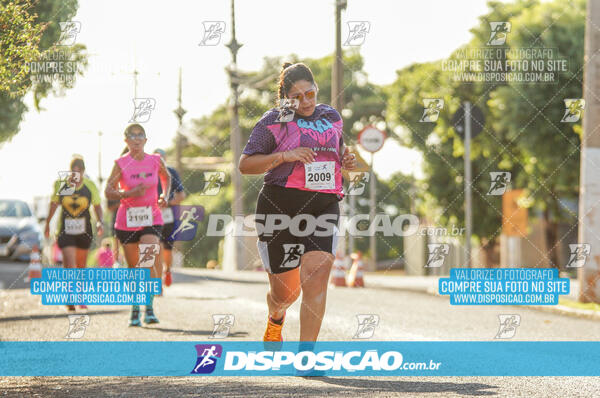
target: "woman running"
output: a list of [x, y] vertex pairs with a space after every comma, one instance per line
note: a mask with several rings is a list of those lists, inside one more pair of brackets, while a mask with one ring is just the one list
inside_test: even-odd
[[[86, 267], [89, 249], [93, 240], [90, 207], [93, 206], [96, 217], [96, 228], [99, 238], [103, 233], [102, 219], [103, 215], [98, 190], [96, 186], [91, 180], [84, 176], [85, 166], [83, 158], [79, 157], [74, 157], [70, 165], [71, 174], [64, 180], [59, 180], [55, 182], [44, 233], [47, 239], [50, 235], [50, 228], [49, 223], [60, 204], [62, 210], [58, 219], [57, 243], [62, 252], [64, 268]], [[68, 311], [75, 311], [75, 305], [67, 305]], [[86, 305], [80, 305], [80, 309], [87, 309]]]
[[267, 294], [269, 316], [263, 341], [283, 341], [281, 334], [287, 308], [294, 303], [302, 290], [302, 303], [300, 313], [300, 341], [313, 342], [317, 340], [326, 304], [327, 284], [336, 249], [339, 212], [338, 202], [343, 198], [341, 168], [352, 169], [356, 167], [355, 157], [344, 146], [343, 139], [342, 120], [338, 112], [329, 105], [316, 103], [318, 88], [311, 71], [306, 65], [285, 63], [279, 77], [278, 104], [283, 99], [299, 100], [297, 108], [290, 122], [279, 122], [281, 110], [274, 108], [265, 113], [255, 126], [240, 158], [239, 169], [242, 174], [258, 174], [266, 172], [263, 186], [258, 196], [256, 211], [256, 222], [265, 225], [264, 220], [275, 215], [300, 216], [325, 217], [333, 224], [333, 228], [299, 234], [297, 230], [303, 231], [308, 223], [302, 221], [299, 228], [287, 228], [270, 234], [265, 230], [259, 231], [258, 249], [264, 266], [269, 274], [270, 290]]
[[[160, 259], [159, 239], [162, 229], [163, 221], [160, 208], [167, 205], [164, 198], [169, 197], [171, 181], [165, 164], [157, 154], [148, 154], [144, 152], [144, 147], [147, 140], [145, 131], [140, 124], [131, 124], [125, 130], [125, 139], [129, 152], [116, 160], [105, 190], [106, 197], [110, 200], [121, 200], [116, 216], [115, 229], [117, 238], [123, 246], [126, 260], [129, 268], [133, 268], [138, 265], [140, 253], [140, 244], [153, 244], [152, 248], [158, 248], [153, 252], [154, 260], [151, 270], [151, 278], [161, 278], [158, 269]], [[129, 326], [141, 326], [139, 305], [133, 305], [129, 322]], [[155, 323], [159, 322], [153, 311], [153, 295], [150, 304], [146, 306], [144, 323]], [[157, 187], [159, 180], [163, 188], [164, 195], [158, 196]]]

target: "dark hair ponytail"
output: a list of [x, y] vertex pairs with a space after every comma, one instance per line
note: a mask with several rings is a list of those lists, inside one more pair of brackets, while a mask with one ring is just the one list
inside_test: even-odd
[[279, 106], [280, 100], [286, 97], [292, 85], [298, 81], [305, 80], [315, 85], [313, 74], [309, 67], [302, 63], [297, 63], [293, 64], [288, 62], [283, 63], [279, 78], [279, 84], [277, 102], [276, 106]]

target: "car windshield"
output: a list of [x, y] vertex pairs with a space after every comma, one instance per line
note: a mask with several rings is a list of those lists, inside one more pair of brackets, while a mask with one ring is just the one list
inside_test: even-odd
[[25, 202], [13, 200], [0, 200], [0, 217], [19, 217], [17, 218], [25, 217], [29, 217], [32, 215], [30, 210], [28, 206]]

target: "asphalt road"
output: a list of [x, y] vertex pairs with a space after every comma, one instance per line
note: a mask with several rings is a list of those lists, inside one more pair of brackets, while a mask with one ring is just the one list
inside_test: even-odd
[[[171, 378], [147, 377], [27, 377], [19, 378], [10, 377], [0, 380], [0, 396], [96, 396], [100, 395], [126, 397], [215, 396], [303, 396], [458, 396], [563, 397], [567, 396], [592, 397], [600, 390], [600, 378], [586, 377], [334, 377], [308, 378], [282, 377], [193, 377]], [[492, 341], [498, 330], [498, 314], [519, 314], [522, 322], [512, 340], [596, 340], [600, 334], [600, 322], [554, 314], [521, 307], [480, 306], [458, 307], [449, 305], [448, 298], [394, 289], [329, 289], [328, 306], [320, 336], [320, 340], [351, 340], [357, 329], [357, 314], [376, 314], [381, 318], [372, 340], [433, 341], [437, 340]], [[232, 275], [214, 271], [183, 270], [175, 273], [173, 286], [165, 289], [164, 296], [155, 300], [155, 308], [161, 324], [132, 329], [127, 326], [128, 308], [110, 306], [90, 307], [90, 321], [82, 340], [95, 341], [204, 341], [214, 332], [212, 314], [232, 314], [236, 318], [228, 340], [262, 340], [266, 319], [265, 295], [268, 288], [265, 273], [253, 272]], [[0, 340], [63, 341], [69, 326], [66, 311], [60, 306], [41, 306], [39, 297], [32, 297], [20, 282], [26, 264], [0, 264], [0, 280], [4, 287], [0, 292]], [[287, 312], [284, 340], [297, 340], [299, 336], [299, 301]]]

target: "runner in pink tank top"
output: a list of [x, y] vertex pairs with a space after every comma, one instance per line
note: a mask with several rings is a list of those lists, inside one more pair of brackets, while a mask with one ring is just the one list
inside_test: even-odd
[[[121, 177], [119, 181], [119, 185], [123, 190], [128, 191], [138, 185], [143, 184], [146, 188], [145, 193], [141, 196], [131, 197], [122, 199], [118, 210], [115, 225], [116, 229], [127, 231], [136, 231], [144, 228], [138, 224], [148, 224], [144, 226], [162, 225], [163, 223], [161, 212], [158, 203], [158, 199], [157, 186], [159, 182], [158, 174], [161, 163], [161, 159], [159, 154], [144, 154], [143, 160], [139, 161], [132, 158], [131, 153], [129, 152], [115, 161], [121, 170]], [[150, 208], [145, 217], [133, 214], [132, 209], [145, 208]]]
[[[144, 153], [144, 146], [147, 141], [144, 128], [138, 124], [131, 124], [125, 130], [125, 139], [129, 152], [117, 159], [107, 183], [105, 194], [108, 200], [120, 200], [115, 223], [115, 234], [123, 246], [127, 263], [130, 268], [142, 266], [140, 258], [142, 254], [144, 259], [149, 258], [150, 264], [145, 266], [151, 266], [151, 278], [161, 278], [161, 262], [159, 238], [161, 236], [163, 221], [160, 208], [168, 206], [164, 198], [168, 198], [170, 193], [171, 179], [164, 162], [159, 155]], [[150, 304], [146, 306], [144, 323], [155, 323], [159, 322], [153, 311], [152, 296]], [[135, 304], [132, 308], [129, 326], [141, 326], [139, 306]], [[159, 197], [157, 191], [159, 181], [164, 193]], [[144, 253], [140, 253], [140, 244], [148, 244]]]

